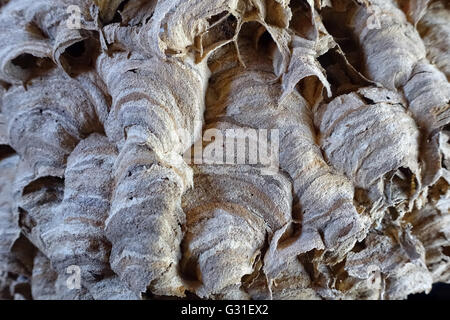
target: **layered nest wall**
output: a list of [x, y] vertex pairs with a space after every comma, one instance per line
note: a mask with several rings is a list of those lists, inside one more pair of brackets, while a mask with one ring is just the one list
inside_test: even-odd
[[[0, 297], [4, 299], [140, 299], [174, 297], [197, 297], [207, 299], [403, 299], [412, 293], [429, 292], [434, 282], [450, 282], [450, 109], [450, 52], [450, 8], [447, 1], [407, 0], [96, 0], [2, 0], [0, 6]], [[235, 154], [233, 147], [220, 138], [233, 131], [250, 146]], [[262, 132], [271, 150], [262, 161], [252, 161], [255, 151], [251, 146], [262, 142]], [[200, 160], [195, 156], [199, 146], [203, 153]]]

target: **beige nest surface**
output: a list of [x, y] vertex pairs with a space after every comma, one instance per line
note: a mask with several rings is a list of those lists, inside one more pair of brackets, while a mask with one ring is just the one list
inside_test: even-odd
[[448, 1], [404, 0], [0, 0], [0, 299], [140, 299], [195, 296], [204, 299], [404, 299], [410, 294], [430, 291], [434, 282], [450, 282], [450, 82], [450, 9]]

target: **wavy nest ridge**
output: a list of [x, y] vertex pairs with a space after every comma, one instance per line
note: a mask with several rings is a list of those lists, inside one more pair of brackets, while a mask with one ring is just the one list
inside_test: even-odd
[[[0, 299], [150, 299], [170, 296], [212, 299], [403, 299], [412, 293], [429, 292], [434, 282], [450, 282], [450, 83], [450, 7], [446, 0], [134, 0], [1, 0], [0, 13]], [[269, 132], [266, 143], [280, 147], [265, 157], [272, 170], [252, 160], [251, 147], [228, 159], [217, 150], [227, 143], [218, 138], [229, 132]], [[69, 286], [76, 270], [80, 273], [77, 287]], [[202, 163], [195, 157], [197, 147], [204, 148]], [[258, 137], [247, 135], [249, 147]]]

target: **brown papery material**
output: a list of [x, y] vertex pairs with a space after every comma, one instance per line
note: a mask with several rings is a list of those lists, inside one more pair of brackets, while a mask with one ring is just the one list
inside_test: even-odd
[[404, 299], [412, 293], [429, 292], [434, 282], [450, 282], [450, 161], [449, 6], [444, 0], [294, 0], [80, 0], [10, 0], [0, 2], [0, 299], [139, 299], [195, 296], [204, 299]]

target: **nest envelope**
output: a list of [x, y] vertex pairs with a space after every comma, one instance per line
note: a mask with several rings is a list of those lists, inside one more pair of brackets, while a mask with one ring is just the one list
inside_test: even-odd
[[[139, 299], [195, 296], [205, 299], [403, 299], [412, 293], [429, 292], [434, 282], [450, 282], [450, 83], [450, 5], [443, 0], [13, 0], [0, 0], [0, 299]], [[268, 146], [279, 146], [266, 155], [271, 171], [263, 163], [253, 162], [255, 138], [248, 132], [265, 132]], [[219, 138], [230, 132], [242, 132], [249, 147], [226, 159], [218, 149], [235, 150]], [[195, 160], [197, 145], [213, 159]]]

